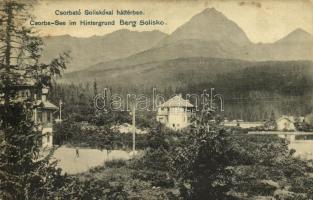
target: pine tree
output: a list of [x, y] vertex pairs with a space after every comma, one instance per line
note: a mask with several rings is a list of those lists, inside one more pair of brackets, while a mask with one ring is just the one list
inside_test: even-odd
[[37, 131], [32, 119], [33, 108], [36, 104], [34, 96], [42, 88], [51, 84], [53, 76], [60, 74], [65, 67], [67, 59], [67, 54], [65, 54], [47, 64], [39, 64], [38, 61], [41, 55], [41, 48], [42, 42], [32, 29], [25, 26], [26, 21], [31, 17], [28, 11], [35, 2], [32, 0], [5, 0], [0, 3], [0, 109], [0, 199], [12, 199], [16, 200], [29, 199], [36, 199], [48, 196], [45, 187], [51, 187], [48, 181], [50, 176], [54, 176], [54, 167], [50, 165], [48, 160], [49, 156], [43, 159], [38, 159], [39, 151], [39, 142], [42, 135]]
[[93, 86], [94, 97], [98, 95], [98, 90], [97, 81], [95, 80], [94, 79]]

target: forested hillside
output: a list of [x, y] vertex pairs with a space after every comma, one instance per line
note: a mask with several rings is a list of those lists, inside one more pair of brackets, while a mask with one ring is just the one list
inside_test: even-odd
[[256, 120], [265, 120], [269, 118], [271, 113], [274, 112], [278, 116], [283, 114], [298, 115], [305, 115], [311, 112], [313, 107], [312, 95], [313, 87], [313, 68], [311, 62], [300, 62], [293, 61], [289, 62], [262, 62], [258, 63], [253, 66], [240, 70], [224, 74], [217, 75], [215, 79], [201, 83], [191, 82], [185, 87], [180, 88], [179, 91], [195, 91], [199, 93], [204, 89], [213, 88], [219, 93], [222, 94], [225, 100], [225, 116], [233, 119]]
[[[167, 67], [151, 66], [150, 70], [147, 70], [138, 74], [133, 70], [134, 75], [138, 76], [134, 83], [130, 81], [124, 81], [122, 85], [116, 84], [114, 80], [105, 83], [95, 80], [77, 86], [73, 85], [58, 85], [58, 95], [62, 94], [65, 99], [71, 104], [90, 104], [94, 93], [98, 93], [103, 92], [103, 88], [110, 88], [111, 94], [118, 94], [124, 97], [129, 93], [136, 94], [143, 94], [151, 99], [153, 88], [157, 88], [157, 93], [164, 95], [167, 99], [176, 93], [201, 95], [205, 88], [208, 92], [211, 88], [215, 88], [215, 93], [223, 95], [225, 102], [223, 115], [230, 119], [240, 119], [252, 121], [267, 120], [273, 111], [277, 117], [283, 114], [302, 115], [309, 114], [313, 109], [313, 100], [312, 96], [313, 86], [313, 63], [309, 61], [267, 62], [253, 62], [224, 60], [222, 59], [203, 59], [197, 62], [195, 57], [194, 60], [186, 59], [184, 60], [180, 59], [167, 63]], [[128, 80], [132, 74], [127, 73], [119, 77]], [[156, 71], [163, 74], [160, 79], [156, 78]], [[171, 70], [171, 76], [167, 76], [165, 72]], [[95, 83], [97, 84], [97, 91], [94, 91]], [[177, 65], [177, 63], [184, 63], [184, 65]], [[145, 76], [145, 73], [149, 74], [149, 78]], [[194, 66], [189, 68], [190, 64]], [[114, 78], [118, 80], [119, 76]], [[229, 67], [233, 64], [233, 68]]]

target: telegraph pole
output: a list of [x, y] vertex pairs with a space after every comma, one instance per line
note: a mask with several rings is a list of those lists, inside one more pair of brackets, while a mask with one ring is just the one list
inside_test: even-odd
[[133, 145], [132, 149], [133, 151], [133, 155], [135, 155], [135, 150], [136, 146], [135, 142], [136, 132], [136, 122], [135, 115], [136, 117], [135, 109], [136, 111], [136, 107], [134, 104], [132, 112], [132, 118], [133, 132]]
[[210, 108], [213, 109], [213, 94], [214, 88], [211, 88], [210, 91]]
[[36, 103], [36, 106], [34, 110], [34, 122], [36, 126], [37, 124], [37, 94], [34, 94], [34, 99]]
[[62, 120], [62, 103], [63, 105], [61, 98], [59, 101], [59, 121], [61, 124]]

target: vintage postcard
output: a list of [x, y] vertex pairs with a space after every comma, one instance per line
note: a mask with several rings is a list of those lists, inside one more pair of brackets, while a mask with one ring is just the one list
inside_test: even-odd
[[0, 0], [0, 200], [227, 200], [313, 200], [313, 2], [309, 0], [144, 0]]

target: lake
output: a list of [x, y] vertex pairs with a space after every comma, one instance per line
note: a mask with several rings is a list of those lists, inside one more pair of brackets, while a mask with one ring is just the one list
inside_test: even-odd
[[296, 150], [295, 156], [300, 156], [301, 158], [308, 159], [313, 159], [313, 140], [293, 140], [295, 141], [290, 141], [289, 147], [291, 150], [291, 148]]
[[[54, 153], [54, 158], [58, 160], [58, 166], [65, 172], [69, 174], [75, 174], [85, 172], [94, 167], [99, 166], [103, 166], [106, 161], [115, 160], [127, 160], [131, 158], [130, 151], [120, 150], [111, 150], [113, 151], [95, 149], [87, 148], [79, 148], [79, 156], [76, 155], [76, 150], [77, 149], [63, 146], [57, 149]], [[313, 140], [295, 140], [290, 142], [289, 147], [296, 150], [295, 156], [299, 156], [305, 159], [313, 159]]]
[[79, 156], [76, 155], [76, 149], [62, 146], [57, 149], [54, 153], [53, 157], [58, 161], [58, 167], [60, 167], [64, 173], [72, 174], [81, 173], [87, 171], [92, 168], [98, 166], [103, 166], [106, 161], [115, 160], [127, 160], [131, 158], [130, 151], [118, 150], [111, 150], [113, 151], [95, 149], [85, 148], [79, 148]]

